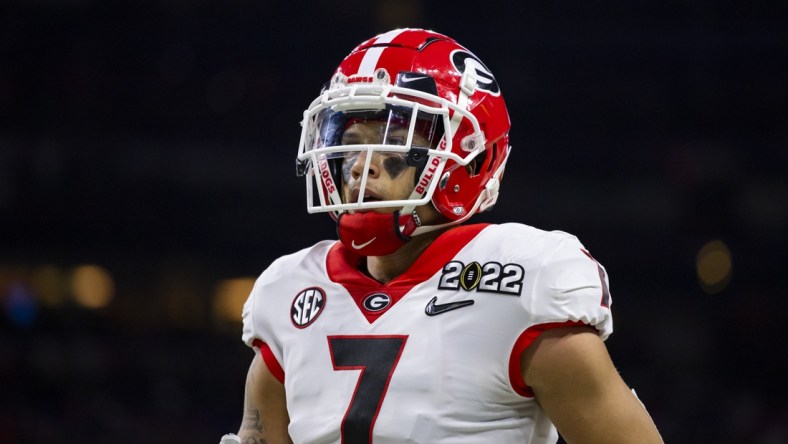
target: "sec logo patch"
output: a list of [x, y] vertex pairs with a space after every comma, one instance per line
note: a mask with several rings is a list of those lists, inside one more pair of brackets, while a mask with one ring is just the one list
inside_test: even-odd
[[291, 306], [291, 320], [296, 327], [300, 328], [304, 328], [313, 323], [322, 312], [326, 299], [325, 293], [321, 288], [315, 287], [310, 287], [300, 292], [294, 299]]

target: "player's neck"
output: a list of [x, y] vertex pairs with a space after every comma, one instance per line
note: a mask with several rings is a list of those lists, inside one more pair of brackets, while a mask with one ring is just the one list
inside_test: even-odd
[[395, 252], [386, 256], [370, 256], [366, 258], [366, 273], [374, 279], [384, 284], [392, 280], [406, 271], [418, 258], [424, 251], [445, 229], [430, 232], [414, 237]]

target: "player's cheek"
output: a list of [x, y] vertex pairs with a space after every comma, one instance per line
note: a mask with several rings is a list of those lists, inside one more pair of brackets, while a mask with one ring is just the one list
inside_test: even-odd
[[404, 173], [407, 170], [408, 166], [404, 158], [400, 156], [389, 156], [383, 160], [382, 164], [384, 169], [390, 177], [392, 179], [396, 179]]

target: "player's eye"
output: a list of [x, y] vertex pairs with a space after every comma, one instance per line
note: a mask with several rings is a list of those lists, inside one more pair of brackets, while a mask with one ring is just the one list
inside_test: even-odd
[[387, 140], [387, 144], [392, 145], [405, 145], [406, 141], [406, 137], [394, 136], [389, 136]]

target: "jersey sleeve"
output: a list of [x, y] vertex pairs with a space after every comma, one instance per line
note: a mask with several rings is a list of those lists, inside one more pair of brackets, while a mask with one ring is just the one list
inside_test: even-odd
[[267, 343], [274, 352], [277, 358], [281, 359], [281, 348], [278, 340], [276, 323], [279, 318], [271, 313], [282, 313], [288, 302], [282, 299], [281, 295], [291, 292], [282, 286], [291, 281], [292, 270], [299, 268], [300, 261], [308, 250], [302, 250], [296, 253], [278, 258], [269, 265], [256, 280], [251, 292], [243, 306], [242, 315], [243, 324], [242, 341], [250, 347], [257, 349], [256, 343], [260, 341]]
[[277, 335], [277, 317], [271, 313], [280, 313], [284, 311], [283, 304], [287, 303], [277, 296], [284, 293], [281, 288], [282, 282], [286, 281], [287, 265], [283, 263], [289, 257], [283, 257], [273, 262], [257, 279], [250, 294], [244, 304], [242, 314], [243, 325], [242, 338], [243, 342], [257, 351], [260, 351], [260, 342], [266, 343], [279, 361], [281, 362], [282, 352], [279, 335]]
[[285, 349], [284, 345], [288, 338], [288, 331], [292, 330], [292, 319], [288, 316], [294, 296], [302, 288], [301, 284], [308, 278], [311, 283], [324, 267], [325, 253], [335, 241], [323, 241], [313, 246], [276, 259], [263, 271], [256, 281], [251, 292], [243, 306], [242, 313], [242, 341], [261, 355], [272, 373], [281, 381], [283, 376]]
[[257, 353], [259, 353], [272, 375], [281, 382], [284, 383], [284, 372], [281, 362], [281, 352], [276, 353], [269, 343], [274, 344], [273, 339], [267, 339], [268, 335], [264, 332], [265, 328], [258, 327], [255, 312], [255, 308], [259, 299], [260, 287], [260, 279], [258, 279], [252, 291], [244, 304], [242, 314], [243, 325], [242, 338], [243, 342], [250, 347]]
[[258, 279], [243, 306], [242, 315], [243, 328], [242, 333], [242, 341], [248, 346], [254, 348], [255, 341], [262, 340], [257, 328], [255, 326], [253, 314], [256, 300], [255, 296], [257, 292], [260, 282], [260, 280]]
[[613, 332], [612, 314], [610, 308], [612, 303], [607, 274], [603, 266], [597, 262], [576, 238], [563, 232], [552, 251], [547, 254], [535, 274], [529, 297], [522, 300], [531, 316], [532, 325], [571, 323], [579, 322], [594, 327], [599, 333], [602, 340], [606, 339]]

